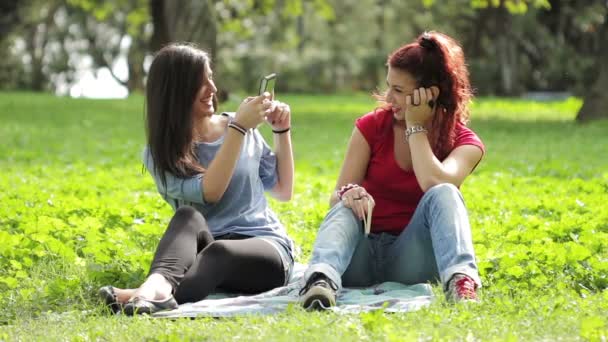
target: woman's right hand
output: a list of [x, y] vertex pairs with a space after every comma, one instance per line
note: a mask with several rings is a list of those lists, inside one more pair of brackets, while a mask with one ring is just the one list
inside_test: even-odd
[[246, 129], [250, 129], [255, 128], [264, 121], [265, 117], [271, 112], [272, 103], [270, 100], [270, 93], [265, 93], [259, 96], [246, 98], [239, 106], [235, 115], [235, 121], [241, 126]]
[[366, 216], [368, 212], [368, 203], [370, 203], [369, 210], [372, 211], [375, 206], [375, 202], [372, 196], [361, 186], [357, 186], [347, 191], [342, 195], [341, 200], [344, 206], [348, 208], [351, 208], [357, 217], [362, 220]]

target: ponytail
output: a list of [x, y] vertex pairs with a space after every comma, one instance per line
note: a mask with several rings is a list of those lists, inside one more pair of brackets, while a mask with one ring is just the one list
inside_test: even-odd
[[454, 128], [457, 122], [466, 124], [469, 116], [469, 105], [472, 95], [468, 71], [466, 66], [462, 49], [455, 40], [441, 33], [431, 31], [423, 33], [414, 42], [399, 48], [389, 55], [387, 63], [390, 67], [399, 69], [407, 72], [415, 78], [418, 87], [426, 87], [437, 86], [439, 90], [439, 95], [435, 101], [437, 103], [435, 115], [433, 119], [433, 133], [430, 137], [431, 146], [436, 156], [440, 159], [446, 158], [453, 146], [455, 137]]

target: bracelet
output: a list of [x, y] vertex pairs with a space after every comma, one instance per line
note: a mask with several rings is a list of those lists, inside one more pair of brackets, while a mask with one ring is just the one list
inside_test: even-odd
[[282, 130], [272, 130], [273, 133], [278, 134], [282, 134], [287, 132], [290, 131], [290, 127], [287, 128]]
[[424, 133], [428, 133], [428, 131], [424, 126], [420, 125], [415, 125], [408, 127], [405, 131], [405, 136], [406, 140], [409, 140], [409, 137], [413, 134], [424, 132]]
[[359, 185], [357, 184], [353, 184], [349, 183], [349, 184], [342, 186], [337, 192], [337, 196], [339, 200], [342, 200], [342, 197], [348, 190], [359, 187]]
[[236, 130], [242, 134], [244, 136], [246, 135], [247, 131], [246, 129], [239, 125], [235, 123], [232, 122], [228, 124], [229, 129], [230, 128], [232, 128]]
[[237, 127], [246, 132], [249, 130], [247, 129], [236, 121], [234, 120], [229, 123], [232, 124]]

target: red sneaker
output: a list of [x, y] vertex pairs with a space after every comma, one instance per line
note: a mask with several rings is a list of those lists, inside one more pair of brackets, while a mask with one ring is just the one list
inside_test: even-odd
[[477, 285], [473, 279], [468, 276], [463, 274], [457, 273], [452, 278], [449, 282], [448, 289], [446, 293], [446, 297], [448, 301], [455, 302], [478, 302], [479, 300], [476, 290], [477, 289]]

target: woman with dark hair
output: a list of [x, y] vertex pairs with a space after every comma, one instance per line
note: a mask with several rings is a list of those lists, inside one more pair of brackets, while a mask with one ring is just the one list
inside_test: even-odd
[[[440, 280], [449, 301], [477, 300], [477, 290], [481, 285], [475, 260], [467, 211], [459, 187], [480, 161], [484, 153], [484, 145], [474, 132], [465, 126], [469, 115], [468, 107], [472, 94], [462, 49], [453, 39], [441, 33], [429, 32], [420, 36], [413, 42], [397, 49], [388, 58], [387, 89], [384, 94], [375, 96], [383, 103], [381, 107], [357, 119], [335, 189], [330, 198], [330, 210], [320, 227], [300, 297], [301, 304], [308, 309], [321, 309], [334, 305], [336, 293], [342, 286], [366, 286], [387, 281], [411, 284]], [[371, 229], [371, 234], [365, 235], [367, 228]], [[367, 227], [363, 221], [372, 223]]]
[[[245, 99], [235, 113], [215, 114], [217, 109], [216, 92], [208, 54], [189, 44], [174, 44], [163, 48], [155, 56], [149, 71], [146, 89], [147, 146], [143, 156], [146, 167], [151, 174], [162, 197], [175, 209], [175, 213], [159, 243], [147, 279], [138, 289], [121, 289], [110, 286], [101, 287], [100, 294], [115, 312], [122, 311], [127, 314], [149, 313], [176, 308], [178, 303], [193, 302], [203, 299], [216, 288], [241, 293], [258, 293], [286, 284], [293, 265], [293, 244], [285, 229], [268, 205], [264, 192], [269, 191], [277, 200], [288, 201], [292, 197], [294, 169], [290, 133], [290, 109], [288, 105], [274, 100], [269, 93]], [[256, 127], [265, 120], [270, 124], [274, 133], [274, 151], [271, 150]]]

